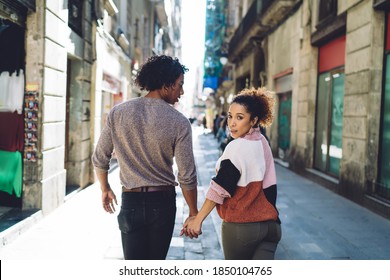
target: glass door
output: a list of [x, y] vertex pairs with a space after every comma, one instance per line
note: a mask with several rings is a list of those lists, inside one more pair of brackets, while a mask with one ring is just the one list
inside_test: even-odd
[[278, 94], [279, 99], [278, 122], [278, 154], [279, 158], [285, 161], [288, 161], [290, 145], [291, 125], [291, 109], [292, 105], [291, 92], [287, 93]]
[[383, 110], [382, 133], [380, 152], [379, 180], [379, 184], [377, 184], [376, 191], [379, 195], [385, 198], [390, 199], [390, 67], [390, 55], [387, 55], [386, 67], [385, 88]]
[[345, 76], [342, 70], [321, 73], [319, 77], [317, 104], [316, 133], [315, 147], [314, 166], [321, 171], [337, 177], [339, 176], [340, 161], [342, 156], [342, 141], [343, 119], [344, 97], [344, 84]]

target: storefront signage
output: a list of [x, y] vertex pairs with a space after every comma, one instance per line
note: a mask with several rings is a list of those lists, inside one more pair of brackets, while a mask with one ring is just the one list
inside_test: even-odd
[[103, 74], [102, 89], [105, 91], [110, 93], [117, 94], [121, 92], [121, 82], [117, 79], [105, 73]]

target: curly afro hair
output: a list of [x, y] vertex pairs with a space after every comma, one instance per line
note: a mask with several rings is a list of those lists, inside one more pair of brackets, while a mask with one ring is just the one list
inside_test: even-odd
[[185, 66], [181, 64], [177, 58], [173, 58], [169, 56], [163, 55], [158, 56], [153, 56], [148, 59], [145, 64], [143, 64], [140, 70], [137, 74], [134, 82], [143, 90], [150, 91], [163, 88], [165, 86], [172, 86], [182, 73], [183, 74], [189, 70]]
[[273, 118], [273, 114], [275, 101], [274, 92], [268, 90], [264, 87], [260, 88], [244, 89], [237, 94], [233, 99], [232, 103], [236, 103], [241, 105], [245, 107], [248, 112], [251, 116], [251, 120], [258, 116], [258, 121], [255, 126], [268, 127], [272, 124]]

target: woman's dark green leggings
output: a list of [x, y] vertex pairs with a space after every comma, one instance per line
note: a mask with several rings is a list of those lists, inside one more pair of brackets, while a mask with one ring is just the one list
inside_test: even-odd
[[222, 240], [225, 259], [230, 260], [267, 260], [274, 259], [275, 252], [278, 244], [281, 238], [281, 225], [274, 221], [263, 221], [265, 222], [243, 223], [222, 222]]

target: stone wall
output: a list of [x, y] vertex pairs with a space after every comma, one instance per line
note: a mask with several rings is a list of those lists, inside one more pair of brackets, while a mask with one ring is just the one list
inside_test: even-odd
[[381, 102], [380, 98], [381, 94], [383, 59], [384, 31], [384, 13], [373, 10], [371, 1], [354, 1], [359, 3], [348, 9], [347, 22], [346, 58], [345, 73], [346, 78], [345, 87], [344, 116], [343, 143], [343, 155], [340, 168], [341, 180], [341, 192], [352, 199], [361, 201], [366, 190], [367, 180], [375, 180], [377, 172], [378, 149], [380, 122], [380, 114]]
[[[26, 85], [37, 85], [39, 100], [38, 129], [38, 162], [25, 162], [24, 169], [23, 208], [29, 209], [34, 208], [42, 209], [43, 213], [49, 213], [63, 203], [67, 184], [76, 184], [83, 187], [91, 183], [90, 160], [90, 126], [89, 115], [91, 83], [92, 43], [91, 0], [84, 1], [83, 16], [84, 20], [83, 25], [85, 37], [81, 38], [68, 27], [68, 0], [50, 1], [36, 0], [36, 13], [30, 12], [27, 19], [26, 44]], [[66, 97], [68, 93], [70, 97], [69, 127], [67, 129], [66, 110]], [[69, 146], [65, 141], [67, 130], [69, 130]], [[71, 75], [67, 75], [69, 65], [71, 69]], [[65, 167], [65, 159], [68, 155], [68, 163]]]

